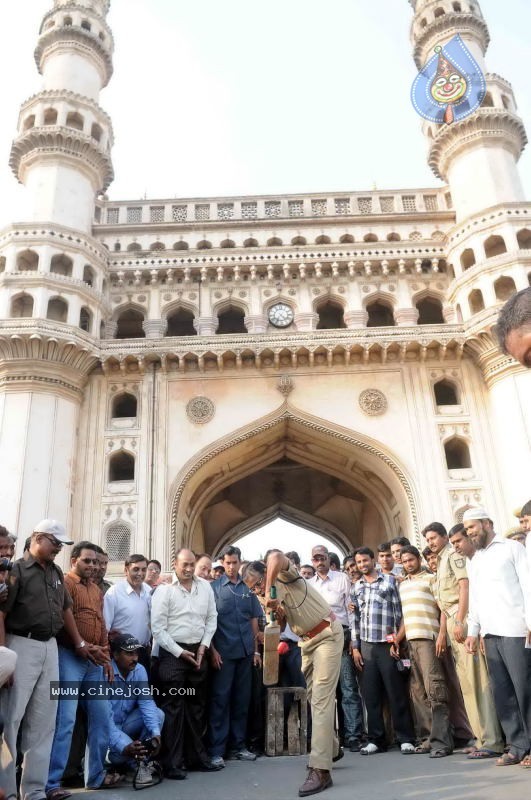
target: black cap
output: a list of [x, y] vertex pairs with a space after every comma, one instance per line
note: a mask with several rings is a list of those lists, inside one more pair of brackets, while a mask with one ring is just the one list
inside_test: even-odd
[[126, 634], [124, 635], [120, 635], [113, 639], [111, 643], [111, 649], [114, 653], [119, 650], [122, 650], [126, 652], [133, 652], [137, 650], [142, 648], [142, 646], [136, 638], [130, 635]]

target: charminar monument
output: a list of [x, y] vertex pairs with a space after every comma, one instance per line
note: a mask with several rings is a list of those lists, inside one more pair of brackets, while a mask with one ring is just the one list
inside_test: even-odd
[[23, 539], [41, 517], [63, 521], [74, 538], [96, 541], [110, 553], [110, 574], [120, 574], [124, 557], [133, 550], [159, 559], [168, 570], [173, 550], [181, 544], [217, 555], [221, 547], [278, 516], [321, 534], [346, 551], [403, 534], [418, 542], [420, 527], [434, 519], [453, 524], [469, 505], [487, 504], [500, 530], [513, 525], [512, 509], [528, 497], [531, 468], [531, 374], [501, 353], [491, 332], [502, 302], [531, 282], [531, 206], [525, 199], [516, 164], [527, 140], [510, 82], [488, 71], [489, 28], [477, 0], [412, 0], [411, 45], [417, 69], [458, 32], [485, 74], [488, 90], [482, 106], [463, 121], [440, 125], [422, 121], [428, 161], [441, 187], [327, 193], [109, 201], [105, 192], [113, 180], [111, 116], [98, 105], [100, 92], [112, 78], [114, 38], [106, 20], [110, 0], [56, 0], [42, 21], [34, 55], [42, 87], [22, 103], [9, 163], [32, 204], [32, 213], [0, 230], [0, 521]]

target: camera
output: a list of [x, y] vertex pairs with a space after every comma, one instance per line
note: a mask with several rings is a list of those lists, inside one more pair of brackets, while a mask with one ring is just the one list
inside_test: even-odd
[[141, 741], [141, 743], [145, 750], [148, 760], [156, 749], [156, 744], [154, 743], [152, 738], [148, 738]]

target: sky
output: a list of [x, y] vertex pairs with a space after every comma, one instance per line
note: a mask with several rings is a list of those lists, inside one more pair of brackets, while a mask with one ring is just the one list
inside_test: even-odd
[[318, 544], [324, 544], [329, 550], [337, 553], [341, 561], [346, 553], [340, 548], [325, 537], [316, 534], [284, 520], [276, 519], [259, 529], [246, 535], [234, 542], [241, 549], [243, 560], [257, 560], [263, 558], [267, 550], [273, 547], [281, 548], [285, 552], [295, 550], [301, 558], [301, 564], [311, 563], [311, 549]]
[[[408, 36], [412, 12], [407, 0], [266, 0], [113, 0], [108, 18], [115, 37], [114, 76], [99, 101], [112, 116], [116, 142], [113, 153], [116, 178], [109, 190], [110, 199], [160, 198], [362, 190], [440, 185], [426, 165], [426, 148], [419, 119], [410, 104], [409, 90], [416, 73]], [[0, 117], [0, 226], [12, 220], [20, 208], [23, 190], [19, 190], [7, 164], [20, 103], [39, 89], [40, 79], [32, 56], [42, 15], [52, 6], [52, 0], [0, 3], [0, 68], [2, 76], [2, 113]], [[509, 79], [514, 85], [521, 114], [531, 129], [531, 95], [525, 68], [530, 56], [531, 4], [528, 0], [481, 0], [492, 38], [487, 57], [488, 69]], [[528, 196], [531, 192], [531, 156], [528, 151], [520, 162]]]

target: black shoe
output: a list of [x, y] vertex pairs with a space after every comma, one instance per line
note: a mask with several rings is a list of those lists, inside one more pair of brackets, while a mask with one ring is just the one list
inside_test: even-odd
[[187, 775], [186, 770], [179, 768], [173, 768], [164, 770], [163, 774], [167, 779], [174, 780], [182, 780], [186, 779]]
[[355, 740], [350, 743], [347, 746], [350, 751], [351, 752], [356, 753], [354, 752], [359, 752], [361, 748], [364, 745], [359, 740]]
[[335, 763], [342, 759], [344, 756], [344, 750], [342, 746], [339, 746], [339, 749], [337, 755], [331, 760]]

